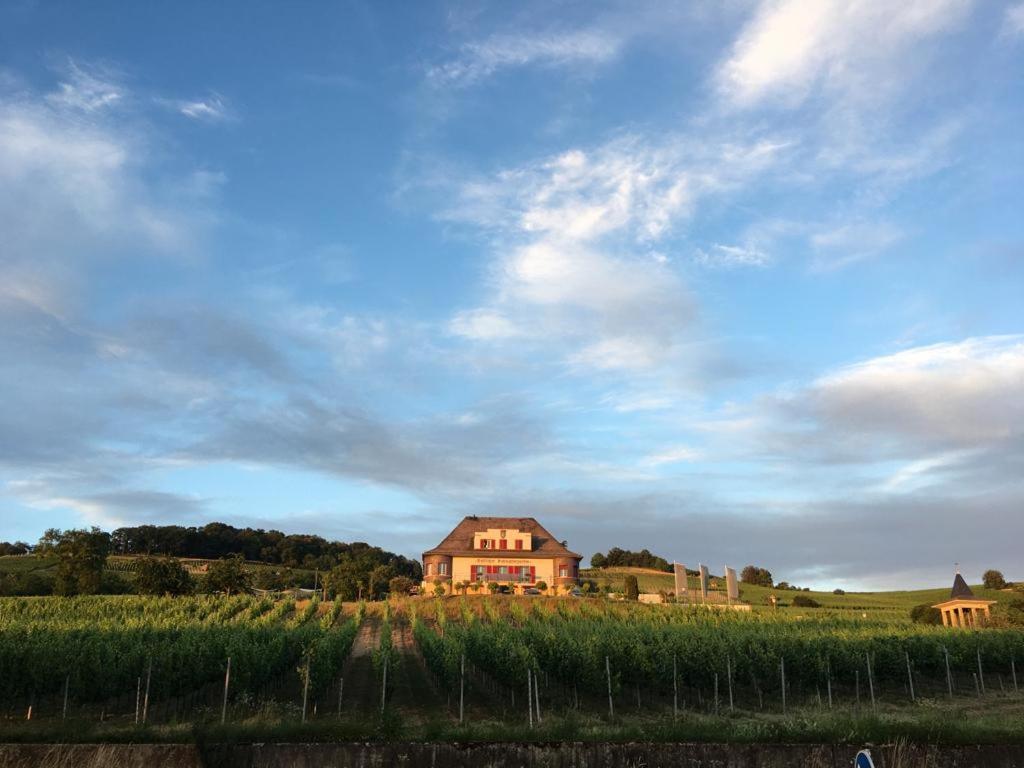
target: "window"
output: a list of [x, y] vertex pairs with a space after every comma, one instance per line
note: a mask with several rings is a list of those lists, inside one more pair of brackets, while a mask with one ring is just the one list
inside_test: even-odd
[[441, 575], [448, 575], [448, 564], [444, 562], [438, 563], [438, 573]]
[[567, 566], [560, 566], [559, 571], [559, 578], [567, 578], [569, 574], [569, 570]]
[[522, 550], [523, 548], [523, 542], [520, 538], [515, 541], [515, 549], [518, 550]]
[[488, 539], [480, 539], [480, 549], [490, 549], [492, 541]]

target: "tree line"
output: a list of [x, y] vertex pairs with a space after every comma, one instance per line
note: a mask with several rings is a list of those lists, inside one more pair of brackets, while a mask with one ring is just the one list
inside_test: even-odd
[[[16, 547], [8, 554], [25, 554], [25, 548], [46, 561], [54, 561], [54, 568], [0, 576], [0, 594], [50, 594], [63, 595], [137, 592], [144, 594], [186, 594], [196, 591], [235, 593], [251, 589], [278, 590], [293, 587], [325, 589], [329, 596], [343, 599], [378, 598], [395, 588], [406, 592], [423, 579], [419, 562], [362, 542], [348, 543], [325, 540], [319, 536], [293, 535], [255, 529], [238, 529], [218, 522], [197, 529], [178, 526], [143, 526], [118, 529], [111, 533], [96, 529], [47, 530], [34, 547]], [[182, 557], [212, 560], [205, 573], [193, 576], [178, 560]], [[119, 573], [108, 567], [108, 558], [112, 555], [139, 555]]]

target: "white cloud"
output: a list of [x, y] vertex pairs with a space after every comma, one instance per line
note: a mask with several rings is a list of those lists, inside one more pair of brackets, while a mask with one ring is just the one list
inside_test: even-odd
[[806, 393], [800, 395], [820, 422], [853, 431], [886, 434], [953, 446], [971, 447], [1024, 434], [1024, 338], [1016, 335], [972, 338], [956, 343], [945, 343], [911, 349], [850, 366], [817, 380]]
[[735, 246], [715, 243], [711, 246], [710, 250], [699, 249], [695, 255], [695, 261], [703, 266], [731, 268], [748, 266], [759, 267], [767, 266], [772, 260], [768, 254], [756, 247], [750, 245], [742, 246]]
[[911, 45], [957, 26], [966, 16], [971, 6], [970, 0], [906, 0], [897, 4], [882, 0], [865, 0], [853, 3], [842, 0], [763, 0], [716, 74], [719, 89], [730, 102], [744, 108], [772, 98], [790, 106], [802, 102], [817, 86], [863, 97], [885, 90], [885, 86], [900, 80], [903, 58]]
[[810, 242], [816, 253], [813, 268], [821, 270], [830, 270], [839, 269], [882, 253], [901, 241], [905, 236], [904, 232], [896, 226], [888, 222], [850, 222], [811, 235]]
[[215, 93], [211, 93], [207, 98], [201, 99], [177, 102], [177, 109], [182, 115], [194, 119], [215, 122], [228, 119], [231, 113], [222, 97]]
[[565, 33], [535, 33], [496, 35], [483, 40], [466, 43], [453, 60], [431, 67], [427, 72], [428, 79], [436, 85], [472, 85], [504, 69], [531, 66], [562, 67], [580, 64], [598, 65], [617, 57], [622, 44], [621, 38], [608, 32], [594, 29], [573, 31]]
[[681, 445], [677, 446], [673, 446], [646, 456], [641, 463], [645, 466], [654, 467], [658, 467], [671, 464], [694, 462], [700, 460], [702, 456], [701, 452], [696, 450], [689, 446]]
[[490, 278], [493, 295], [485, 305], [456, 315], [451, 327], [465, 337], [496, 340], [518, 337], [566, 345], [564, 361], [573, 368], [633, 370], [657, 367], [676, 355], [692, 321], [694, 310], [688, 290], [666, 259], [651, 258], [651, 245], [668, 236], [689, 217], [698, 201], [737, 186], [775, 163], [789, 142], [759, 138], [743, 142], [708, 143], [677, 136], [655, 143], [627, 136], [589, 151], [575, 148], [539, 162], [500, 173], [492, 180], [466, 182], [447, 218], [467, 222], [494, 234], [495, 256]]
[[1001, 34], [1006, 37], [1018, 37], [1024, 35], [1024, 3], [1018, 3], [1007, 8], [1005, 13], [1003, 26]]
[[123, 102], [124, 95], [123, 90], [105, 73], [88, 71], [74, 62], [69, 60], [66, 70], [66, 79], [58, 84], [58, 90], [47, 95], [46, 100], [56, 108], [67, 108], [89, 112], [100, 111]]
[[518, 331], [514, 324], [500, 313], [485, 309], [479, 309], [457, 313], [450, 323], [450, 331], [456, 335], [471, 339], [482, 340], [511, 338], [518, 335]]

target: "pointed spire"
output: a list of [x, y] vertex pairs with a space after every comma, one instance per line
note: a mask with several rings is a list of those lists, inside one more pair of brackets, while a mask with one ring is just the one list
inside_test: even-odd
[[951, 593], [951, 599], [962, 598], [972, 598], [975, 596], [958, 570], [955, 576]]

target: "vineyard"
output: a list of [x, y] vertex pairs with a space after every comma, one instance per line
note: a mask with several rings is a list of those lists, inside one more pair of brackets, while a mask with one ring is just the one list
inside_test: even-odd
[[358, 605], [250, 597], [142, 598], [114, 597], [0, 599], [0, 716], [8, 724], [39, 720], [109, 722], [136, 727], [189, 723], [240, 724], [261, 736], [270, 724], [293, 723], [310, 728], [348, 728], [346, 735], [373, 736], [401, 726], [422, 734], [445, 732], [539, 734], [585, 722], [595, 736], [635, 728], [723, 728], [727, 739], [743, 722], [768, 723], [790, 739], [808, 716], [897, 717], [908, 723], [968, 710], [975, 719], [997, 713], [999, 738], [1020, 738], [1023, 706], [1019, 665], [1024, 658], [1024, 631], [1000, 629], [973, 631], [860, 620], [836, 612], [801, 618], [586, 600], [496, 597], [402, 600]]
[[228, 678], [226, 700], [234, 704], [270, 698], [301, 686], [314, 701], [335, 685], [356, 633], [358, 618], [344, 619], [340, 602], [322, 611], [316, 600], [300, 605], [293, 600], [278, 601], [247, 596], [183, 598], [124, 597], [0, 599], [0, 702], [8, 708], [34, 707], [38, 715], [88, 713], [124, 710], [142, 702], [150, 719], [201, 715], [208, 704], [211, 711]]
[[617, 709], [721, 712], [725, 710], [784, 710], [788, 707], [911, 703], [924, 698], [943, 699], [1019, 693], [1018, 664], [1024, 657], [1024, 632], [1013, 630], [960, 631], [927, 626], [874, 624], [845, 618], [794, 619], [594, 602], [542, 601], [531, 603], [477, 603], [474, 611], [464, 602], [457, 611], [439, 603], [431, 627], [417, 616], [414, 633], [429, 667], [444, 685], [455, 685], [463, 658], [502, 690], [511, 707], [517, 690], [524, 698], [531, 678], [539, 682], [540, 695], [556, 708], [588, 706], [614, 715]]

